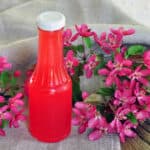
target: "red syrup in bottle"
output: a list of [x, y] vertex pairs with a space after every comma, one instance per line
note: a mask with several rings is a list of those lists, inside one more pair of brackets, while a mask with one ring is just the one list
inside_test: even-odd
[[63, 40], [62, 38], [63, 28], [65, 24], [65, 17], [61, 13], [55, 12], [46, 12], [39, 15], [37, 21], [39, 36], [38, 54], [37, 63], [35, 69], [32, 75], [29, 80], [28, 85], [29, 109], [29, 130], [32, 136], [33, 136], [39, 140], [45, 142], [56, 142], [61, 140], [68, 136], [70, 132], [71, 128], [71, 121], [72, 99], [72, 84], [71, 79], [68, 74], [65, 68], [63, 58]]

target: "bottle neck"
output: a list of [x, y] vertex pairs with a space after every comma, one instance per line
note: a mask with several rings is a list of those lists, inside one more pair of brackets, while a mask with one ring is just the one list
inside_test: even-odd
[[38, 55], [37, 67], [41, 67], [39, 68], [41, 69], [45, 68], [44, 69], [48, 67], [61, 66], [63, 65], [63, 42], [62, 35], [63, 29], [62, 29], [55, 31], [47, 31], [39, 29], [38, 28], [39, 32], [39, 42], [38, 48], [39, 46]]

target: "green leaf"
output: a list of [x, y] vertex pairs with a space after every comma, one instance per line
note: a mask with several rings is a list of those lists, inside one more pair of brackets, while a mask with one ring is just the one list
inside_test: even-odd
[[145, 50], [147, 48], [141, 45], [133, 45], [131, 46], [130, 46], [127, 50], [125, 54], [126, 59], [127, 58], [134, 55], [139, 55], [143, 54], [143, 53]]
[[93, 104], [97, 105], [103, 103], [104, 103], [104, 99], [100, 94], [96, 94], [94, 93], [90, 95], [85, 99], [84, 98], [84, 102]]
[[99, 89], [97, 93], [102, 95], [103, 96], [113, 96], [114, 94], [115, 89], [112, 87], [103, 87]]
[[16, 78], [12, 76], [11, 83], [12, 86], [15, 86], [17, 82], [17, 78]]
[[4, 128], [9, 125], [7, 124], [9, 123], [8, 120], [2, 120], [2, 124], [1, 127]]
[[80, 87], [80, 80], [75, 78], [72, 78], [72, 87], [73, 95], [72, 93], [73, 104], [77, 101], [81, 101], [82, 99], [82, 93]]
[[65, 56], [66, 54], [69, 50], [73, 50], [75, 54], [78, 52], [82, 53], [83, 51], [84, 53], [84, 46], [80, 44], [80, 45], [75, 46], [77, 45], [67, 46], [65, 46], [64, 48]]
[[92, 43], [90, 37], [83, 37], [83, 42], [84, 40], [85, 45], [87, 48], [91, 48], [92, 47]]
[[3, 88], [7, 86], [6, 85], [10, 82], [10, 76], [9, 72], [5, 71], [1, 73], [0, 77], [0, 81], [1, 85]]
[[136, 124], [137, 122], [137, 120], [135, 116], [131, 111], [130, 113], [129, 113], [126, 115], [129, 120], [133, 123]]

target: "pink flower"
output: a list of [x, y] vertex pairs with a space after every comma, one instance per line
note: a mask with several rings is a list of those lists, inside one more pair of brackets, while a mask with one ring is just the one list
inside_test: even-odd
[[86, 77], [88, 78], [92, 77], [93, 71], [95, 68], [99, 63], [98, 59], [97, 61], [97, 56], [94, 54], [92, 55], [88, 58], [87, 63], [84, 65], [84, 69], [86, 73]]
[[73, 108], [73, 113], [74, 115], [72, 120], [72, 124], [76, 126], [79, 126], [78, 131], [80, 134], [84, 132], [85, 132], [86, 128], [88, 127], [88, 123], [89, 119], [93, 118], [95, 116], [96, 112], [96, 107], [92, 105], [82, 102], [78, 102], [75, 104], [75, 108]]
[[132, 129], [132, 128], [136, 128], [137, 125], [133, 124], [129, 121], [125, 121], [125, 123], [123, 124], [121, 124], [120, 128], [118, 134], [119, 132], [120, 140], [120, 141], [124, 143], [125, 142], [125, 138], [126, 136], [129, 137], [135, 137], [136, 135], [136, 134]]
[[25, 115], [23, 114], [24, 110], [20, 110], [22, 111], [17, 112], [13, 117], [9, 123], [9, 125], [10, 129], [13, 125], [13, 127], [18, 128], [19, 126], [19, 122], [21, 121], [25, 121], [26, 119]]
[[149, 81], [144, 77], [146, 77], [150, 75], [150, 70], [149, 69], [145, 69], [141, 70], [142, 66], [141, 64], [140, 66], [139, 66], [131, 73], [129, 77], [131, 80], [131, 84], [130, 85], [131, 89], [133, 89], [136, 83], [136, 81], [138, 81], [144, 85], [148, 85]]
[[122, 44], [123, 39], [123, 35], [124, 36], [133, 34], [135, 31], [134, 29], [125, 30], [121, 27], [117, 29], [113, 29], [109, 30], [111, 31], [107, 36], [106, 32], [102, 32], [99, 38], [98, 37], [95, 33], [95, 36], [94, 36], [96, 43], [97, 41], [97, 43], [102, 49], [102, 51], [103, 49], [105, 53], [109, 54], [113, 51], [117, 52], [116, 51], [118, 47], [119, 49]]
[[135, 88], [134, 93], [137, 99], [137, 100], [141, 106], [142, 105], [149, 104], [150, 102], [150, 96], [148, 95], [146, 95], [146, 93], [145, 89], [140, 88], [139, 83], [136, 83], [136, 84]]
[[74, 75], [75, 71], [74, 72], [74, 67], [77, 67], [79, 64], [79, 62], [77, 58], [73, 56], [75, 55], [74, 54], [73, 50], [69, 50], [67, 53], [66, 57], [64, 59], [66, 68], [67, 68], [70, 74], [70, 75]]
[[9, 112], [8, 111], [9, 106], [7, 105], [6, 105], [0, 108], [0, 125], [2, 125], [2, 120], [10, 120], [12, 118], [12, 114]]
[[150, 50], [146, 50], [148, 51], [145, 51], [143, 55], [144, 63], [148, 68], [149, 70], [150, 68]]
[[114, 119], [110, 124], [110, 132], [119, 132], [120, 129], [122, 124], [121, 121], [122, 120], [127, 120], [127, 119], [126, 115], [130, 112], [130, 108], [125, 106], [124, 104], [123, 106], [121, 106], [116, 110], [115, 114], [115, 118]]
[[77, 31], [77, 33], [73, 36], [72, 41], [76, 40], [77, 39], [79, 35], [83, 37], [88, 37], [93, 35], [94, 33], [95, 32], [91, 32], [90, 28], [85, 24], [83, 24], [80, 26], [75, 25], [75, 27]]
[[20, 77], [21, 75], [21, 71], [20, 70], [16, 70], [14, 73], [14, 77]]
[[102, 49], [106, 54], [110, 54], [113, 50], [114, 51], [121, 46], [122, 42], [122, 38], [123, 38], [121, 34], [116, 35], [111, 33], [107, 34], [109, 35], [107, 36], [106, 32], [102, 32], [99, 38], [97, 37], [99, 36], [95, 35], [94, 38], [97, 43]]
[[0, 134], [1, 136], [5, 136], [6, 134], [4, 130], [2, 129], [0, 129]]
[[9, 104], [10, 110], [14, 113], [18, 113], [24, 104], [23, 100], [22, 102], [22, 97], [23, 97], [22, 93], [17, 93], [19, 94], [15, 94], [17, 95], [9, 99]]
[[6, 61], [8, 60], [4, 57], [0, 56], [0, 72], [1, 72], [6, 69], [9, 69], [13, 66], [11, 64]]
[[142, 110], [136, 113], [136, 119], [140, 121], [145, 121], [145, 120], [150, 118], [150, 112], [146, 110]]
[[115, 98], [115, 99], [113, 103], [115, 104], [113, 105], [117, 105], [117, 106], [121, 104], [131, 104], [135, 103], [136, 99], [136, 97], [132, 95], [131, 90], [129, 89], [123, 89], [122, 91], [118, 89], [115, 91], [115, 96], [114, 94]]
[[127, 67], [131, 67], [132, 65], [132, 61], [127, 59], [124, 59], [120, 53], [119, 53], [115, 56], [114, 60], [114, 64], [112, 61], [108, 61], [107, 66], [107, 68], [99, 69], [98, 72], [99, 75], [103, 75], [107, 76], [106, 80], [105, 82], [106, 86], [110, 86], [114, 83], [118, 84], [119, 81], [118, 76], [127, 76], [131, 73], [131, 69]]
[[93, 130], [89, 135], [89, 140], [93, 141], [98, 139], [102, 137], [103, 134], [107, 133], [109, 125], [104, 117], [97, 115], [97, 116], [89, 120], [88, 125], [88, 127], [93, 129]]
[[135, 30], [131, 28], [131, 29], [124, 30], [124, 28], [122, 27], [117, 28], [119, 29], [112, 29], [111, 27], [111, 31], [112, 33], [117, 35], [120, 34], [124, 36], [131, 35], [135, 33]]
[[87, 98], [89, 95], [89, 93], [85, 91], [84, 92], [83, 90], [82, 95], [83, 100]]
[[3, 103], [5, 99], [3, 96], [0, 96], [0, 103]]
[[63, 34], [64, 46], [71, 46], [72, 38], [72, 30], [70, 29], [66, 29]]

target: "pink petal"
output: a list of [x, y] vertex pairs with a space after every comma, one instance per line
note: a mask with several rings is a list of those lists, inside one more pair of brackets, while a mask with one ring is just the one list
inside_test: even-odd
[[93, 73], [92, 70], [88, 70], [87, 72], [86, 70], [86, 78], [91, 78]]
[[143, 69], [145, 70], [141, 70], [141, 72], [143, 76], [149, 76], [150, 74], [150, 69]]
[[81, 125], [78, 129], [78, 133], [81, 134], [85, 132], [87, 127], [87, 123], [86, 125], [85, 123]]
[[12, 118], [12, 114], [8, 112], [4, 112], [6, 113], [3, 113], [3, 119], [10, 120]]
[[4, 130], [0, 129], [0, 134], [1, 136], [5, 136], [6, 135]]
[[120, 140], [123, 144], [125, 141], [125, 137], [124, 133], [121, 133], [119, 134]]
[[126, 30], [123, 31], [123, 35], [131, 35], [135, 33], [135, 29], [131, 29], [133, 28]]
[[23, 94], [20, 92], [21, 93], [17, 93], [15, 97], [13, 98], [18, 99], [22, 98]]
[[122, 97], [122, 93], [118, 90], [116, 90], [115, 93], [115, 98], [121, 99], [120, 98]]
[[131, 129], [125, 129], [124, 132], [125, 135], [129, 137], [135, 137], [136, 136], [136, 132], [135, 134]]
[[115, 61], [119, 62], [120, 63], [124, 62], [123, 61], [123, 58], [121, 54], [121, 53], [117, 54], [115, 57]]
[[72, 110], [74, 114], [78, 116], [82, 115], [80, 111], [81, 110], [75, 109], [77, 108], [73, 108]]
[[141, 77], [141, 78], [138, 79], [142, 84], [146, 86], [147, 84], [148, 86], [149, 82], [147, 79]]
[[71, 42], [75, 41], [78, 37], [79, 35], [79, 33], [77, 33], [71, 38]]
[[24, 104], [25, 103], [21, 100], [15, 100], [15, 103], [19, 106], [23, 106]]
[[98, 125], [99, 121], [98, 119], [94, 117], [95, 118], [90, 119], [88, 122], [88, 127], [90, 128], [94, 128]]
[[76, 117], [72, 119], [72, 125], [74, 125], [75, 126], [80, 125], [80, 119]]
[[109, 75], [106, 79], [105, 83], [107, 87], [108, 86], [111, 86], [114, 81], [114, 80], [113, 76], [111, 76]]
[[4, 101], [4, 97], [2, 96], [0, 96], [0, 103], [3, 103]]
[[89, 96], [89, 93], [85, 91], [83, 91], [82, 94], [82, 98], [85, 99]]
[[132, 69], [126, 68], [122, 68], [122, 69], [119, 73], [120, 76], [126, 76], [130, 75], [132, 71], [130, 70]]
[[130, 60], [125, 59], [124, 61], [123, 59], [123, 65], [129, 67], [132, 65], [132, 61]]
[[120, 120], [116, 119], [116, 128], [117, 132], [120, 132], [122, 129], [122, 124]]
[[102, 137], [102, 132], [99, 130], [94, 130], [94, 131], [90, 133], [88, 137], [89, 139], [89, 140], [93, 141], [98, 139]]
[[114, 66], [112, 62], [113, 61], [108, 61], [107, 66], [108, 68], [112, 70]]
[[139, 120], [144, 121], [144, 120], [149, 118], [149, 113], [146, 111], [141, 111], [136, 114], [136, 118]]
[[76, 108], [83, 110], [87, 108], [87, 104], [83, 102], [76, 102], [75, 105]]
[[104, 68], [105, 69], [99, 69], [98, 72], [99, 75], [108, 75], [109, 74], [109, 70]]
[[20, 70], [16, 70], [14, 73], [14, 77], [20, 77], [21, 75], [21, 71]]
[[102, 32], [100, 36], [100, 40], [106, 40], [106, 32]]
[[6, 105], [0, 108], [0, 112], [2, 112], [6, 111], [9, 107], [10, 106]]

